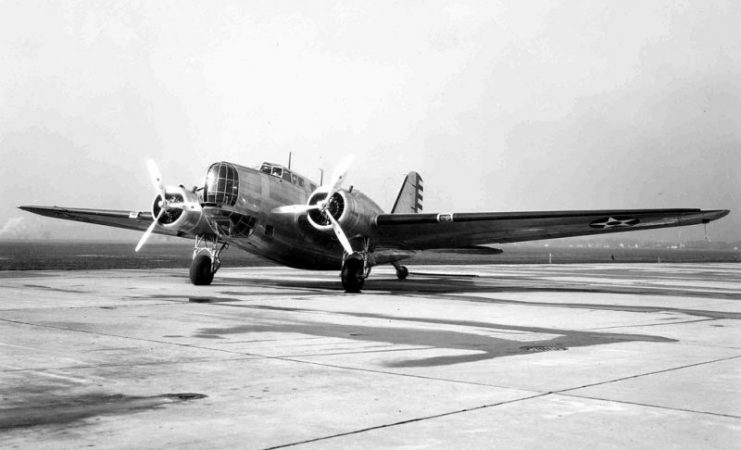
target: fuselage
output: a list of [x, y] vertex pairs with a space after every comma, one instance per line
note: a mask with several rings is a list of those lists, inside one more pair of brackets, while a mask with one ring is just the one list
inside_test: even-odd
[[[306, 214], [281, 214], [272, 211], [276, 208], [284, 205], [305, 204], [319, 184], [281, 165], [266, 163], [257, 169], [220, 161], [209, 168], [202, 194], [205, 213], [210, 215], [217, 225], [221, 239], [238, 248], [288, 266], [304, 269], [341, 269], [343, 249], [332, 233], [316, 229], [307, 219]], [[372, 200], [357, 190], [352, 189], [342, 193], [356, 199], [366, 207], [365, 214], [379, 214], [383, 212]]]

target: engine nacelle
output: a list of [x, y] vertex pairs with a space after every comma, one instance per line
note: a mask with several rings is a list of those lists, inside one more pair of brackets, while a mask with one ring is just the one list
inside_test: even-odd
[[[371, 231], [371, 218], [381, 212], [380, 208], [366, 196], [357, 192], [350, 192], [341, 190], [334, 193], [328, 204], [327, 212], [335, 218], [347, 236], [351, 237], [357, 235], [369, 235]], [[313, 210], [308, 212], [308, 220], [313, 227], [323, 232], [333, 233], [330, 220], [320, 211]], [[325, 199], [327, 195], [326, 191], [317, 190], [309, 197], [308, 204], [313, 205]]]
[[[159, 219], [159, 225], [167, 229], [180, 233], [196, 233], [204, 229], [207, 225], [202, 212], [197, 194], [186, 189], [182, 186], [173, 187], [173, 185], [165, 188], [166, 199], [168, 203], [178, 203], [185, 204], [185, 208], [168, 208]], [[161, 193], [154, 198], [152, 206], [152, 211], [153, 217], [157, 217], [162, 209]]]

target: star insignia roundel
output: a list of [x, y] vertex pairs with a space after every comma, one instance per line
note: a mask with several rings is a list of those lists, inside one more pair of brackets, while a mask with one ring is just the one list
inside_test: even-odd
[[599, 229], [622, 228], [627, 228], [632, 227], [639, 223], [639, 219], [632, 217], [623, 217], [620, 216], [616, 217], [611, 217], [603, 218], [596, 220], [589, 224], [590, 227]]

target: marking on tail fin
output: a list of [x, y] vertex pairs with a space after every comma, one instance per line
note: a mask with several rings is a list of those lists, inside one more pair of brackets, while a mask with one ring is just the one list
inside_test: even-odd
[[415, 172], [410, 172], [406, 177], [403, 183], [391, 212], [394, 213], [417, 213], [422, 211], [423, 191], [423, 185], [421, 176]]

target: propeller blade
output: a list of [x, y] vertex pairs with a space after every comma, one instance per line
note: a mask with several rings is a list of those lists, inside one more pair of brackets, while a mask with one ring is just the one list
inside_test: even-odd
[[344, 181], [347, 173], [349, 169], [352, 164], [354, 159], [353, 155], [347, 155], [336, 167], [332, 175], [331, 182], [328, 186], [330, 187], [330, 191], [327, 197], [328, 198], [338, 189]]
[[295, 205], [288, 205], [275, 208], [271, 210], [272, 213], [287, 214], [303, 214], [307, 213], [312, 210], [316, 210], [320, 209], [318, 205], [311, 205], [297, 204]]
[[135, 249], [135, 252], [138, 252], [149, 238], [157, 224], [158, 224], [159, 220], [164, 213], [166, 209], [162, 207], [158, 215], [152, 223], [148, 228], [140, 239]]
[[156, 191], [162, 194], [163, 200], [165, 197], [165, 188], [162, 182], [162, 176], [157, 165], [154, 160], [150, 159], [146, 161], [147, 168], [149, 172], [151, 180]]
[[326, 215], [329, 219], [332, 225], [333, 230], [338, 239], [342, 245], [345, 251], [348, 255], [352, 254], [354, 251], [349, 241], [341, 227], [337, 221], [332, 215], [331, 213], [327, 212]]
[[346, 175], [353, 161], [353, 155], [347, 155], [336, 167], [331, 178], [331, 183], [325, 186], [327, 189], [327, 195], [323, 200], [317, 203], [322, 211], [325, 212], [330, 200], [333, 196], [340, 188], [346, 177]]

